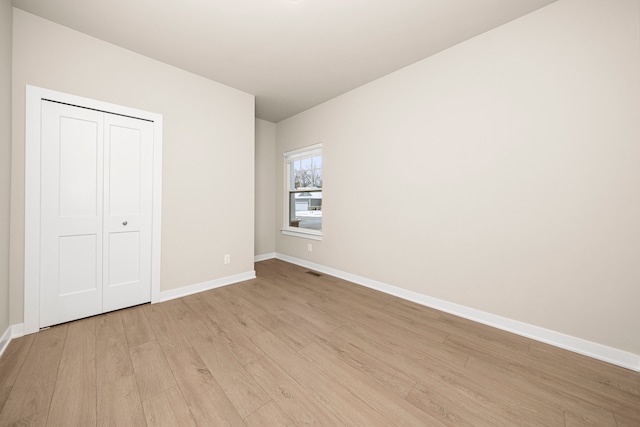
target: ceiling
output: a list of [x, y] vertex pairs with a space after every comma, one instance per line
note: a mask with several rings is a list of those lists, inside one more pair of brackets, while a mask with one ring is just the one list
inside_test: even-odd
[[147, 56], [255, 95], [256, 117], [273, 122], [280, 121], [343, 93], [533, 11], [556, 0], [108, 0], [13, 0], [14, 6], [63, 25]]

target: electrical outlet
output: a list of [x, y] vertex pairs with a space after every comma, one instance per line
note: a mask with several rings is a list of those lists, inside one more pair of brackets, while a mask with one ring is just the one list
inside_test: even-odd
[[312, 244], [310, 243], [308, 243], [307, 250], [310, 252], [312, 252], [313, 248], [312, 249]]
[[224, 254], [224, 264], [230, 264], [231, 260], [231, 258], [230, 254], [226, 254], [225, 256]]

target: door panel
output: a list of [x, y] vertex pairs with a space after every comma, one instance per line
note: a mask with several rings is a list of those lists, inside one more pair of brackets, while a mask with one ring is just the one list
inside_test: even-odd
[[97, 236], [95, 235], [61, 236], [59, 239], [59, 287], [58, 296], [62, 297], [85, 292], [95, 291], [98, 287], [97, 278], [98, 259]]
[[60, 116], [59, 170], [60, 212], [60, 217], [93, 217], [97, 216], [98, 196], [97, 178], [98, 174], [98, 122], [83, 120], [74, 117]]
[[103, 145], [103, 113], [42, 100], [41, 173], [41, 254], [40, 327], [56, 324], [99, 313], [102, 309], [102, 222], [103, 174], [101, 156]]
[[109, 214], [114, 215], [136, 215], [140, 213], [141, 157], [141, 145], [142, 139], [141, 130], [119, 126], [112, 124], [110, 128], [109, 148], [110, 153], [109, 160]]
[[109, 238], [109, 252], [108, 256], [110, 264], [108, 286], [115, 286], [128, 285], [140, 280], [140, 232], [123, 232], [121, 233], [110, 233]]
[[120, 116], [105, 114], [105, 170], [104, 263], [103, 311], [109, 311], [151, 301], [151, 260], [153, 153], [153, 126], [151, 122]]

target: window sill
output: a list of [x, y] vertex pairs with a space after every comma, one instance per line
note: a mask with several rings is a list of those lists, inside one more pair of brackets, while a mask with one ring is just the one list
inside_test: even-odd
[[287, 227], [281, 229], [282, 234], [285, 235], [304, 238], [321, 241], [323, 236], [321, 231], [315, 230]]

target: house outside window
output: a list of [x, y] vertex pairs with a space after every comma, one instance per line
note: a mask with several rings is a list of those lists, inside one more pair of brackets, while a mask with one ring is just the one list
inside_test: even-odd
[[323, 160], [321, 143], [312, 146], [284, 153], [285, 175], [285, 223], [282, 230], [284, 234], [320, 240], [322, 236], [322, 217], [323, 177], [322, 172]]

